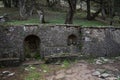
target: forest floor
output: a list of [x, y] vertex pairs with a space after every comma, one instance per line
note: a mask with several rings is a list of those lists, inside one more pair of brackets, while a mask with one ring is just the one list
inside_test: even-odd
[[[80, 60], [76, 60], [71, 62], [66, 60], [60, 63], [59, 62], [52, 64], [46, 64], [42, 63], [37, 65], [24, 65], [27, 63], [23, 63], [25, 64], [18, 67], [2, 68], [0, 68], [0, 80], [120, 80], [120, 58], [118, 59], [111, 59], [99, 58], [97, 59]], [[31, 63], [33, 63], [32, 61]]]

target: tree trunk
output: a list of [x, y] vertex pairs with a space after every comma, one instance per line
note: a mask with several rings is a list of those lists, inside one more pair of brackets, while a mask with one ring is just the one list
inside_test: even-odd
[[87, 18], [88, 20], [92, 20], [96, 18], [100, 12], [102, 12], [103, 7], [104, 9], [104, 4], [103, 0], [100, 0], [100, 4], [99, 2], [100, 6], [100, 9], [97, 11], [92, 15], [91, 16], [90, 5], [90, 0], [87, 0]]
[[19, 1], [17, 0], [13, 0], [13, 5], [14, 7], [18, 7], [19, 5]]
[[33, 14], [34, 6], [34, 1], [32, 0], [19, 0], [19, 3], [20, 15], [23, 19], [26, 19]]
[[50, 0], [46, 0], [46, 3], [49, 8], [50, 6]]
[[65, 24], [73, 24], [73, 19], [74, 13], [70, 8], [69, 10], [66, 17]]
[[92, 15], [94, 16], [91, 16], [91, 20], [95, 19], [101, 11], [103, 9], [100, 8], [97, 12]]
[[69, 6], [69, 10], [66, 17], [65, 24], [73, 24], [73, 20], [74, 14], [76, 10], [76, 6], [77, 0], [68, 0]]
[[106, 16], [105, 9], [106, 8], [102, 9], [101, 13], [102, 15], [103, 20], [106, 20]]
[[33, 1], [33, 2], [35, 6], [34, 6], [37, 11], [39, 17], [40, 23], [45, 23], [45, 20], [44, 11], [40, 5], [35, 2], [37, 1]]
[[26, 18], [27, 14], [26, 13], [26, 5], [25, 7], [26, 0], [19, 0], [19, 7], [20, 11], [19, 9], [20, 15], [22, 18]]
[[44, 11], [42, 10], [37, 10], [37, 12], [39, 16], [40, 23], [45, 23], [44, 15]]
[[3, 0], [3, 3], [5, 7], [10, 8], [12, 3], [12, 0]]
[[91, 11], [90, 0], [88, 0], [86, 1], [87, 5], [87, 19], [90, 20], [91, 20], [91, 13], [90, 9]]
[[46, 0], [46, 3], [48, 7], [53, 7], [54, 8], [62, 6], [60, 4], [60, 0]]

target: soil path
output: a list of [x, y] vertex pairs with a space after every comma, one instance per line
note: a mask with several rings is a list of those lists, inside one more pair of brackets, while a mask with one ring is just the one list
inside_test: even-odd
[[46, 79], [49, 80], [99, 80], [97, 77], [93, 76], [92, 77], [92, 72], [95, 70], [91, 68], [91, 70], [86, 63], [78, 63], [74, 65], [71, 67], [71, 68], [58, 71], [53, 75], [48, 76]]

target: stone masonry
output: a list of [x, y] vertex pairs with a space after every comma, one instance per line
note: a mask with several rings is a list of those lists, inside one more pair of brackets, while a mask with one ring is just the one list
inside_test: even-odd
[[[25, 42], [26, 38], [31, 36], [31, 39], [33, 36], [39, 39], [38, 43], [36, 44], [39, 44], [37, 48], [38, 48], [39, 53], [42, 58], [45, 57], [56, 57], [69, 55], [69, 56], [73, 55], [82, 56], [80, 55], [91, 56], [96, 56], [94, 57], [103, 56], [119, 56], [120, 54], [120, 30], [119, 28], [109, 27], [100, 28], [94, 27], [88, 27], [90, 28], [84, 27], [84, 28], [79, 26], [67, 25], [27, 25], [23, 26], [10, 26], [4, 27], [6, 26], [0, 26], [0, 59], [11, 58], [20, 58], [18, 59], [23, 60], [26, 58], [25, 53]], [[35, 40], [33, 38], [31, 41], [35, 42]], [[29, 41], [29, 37], [27, 40]], [[33, 42], [32, 44], [34, 44]]]

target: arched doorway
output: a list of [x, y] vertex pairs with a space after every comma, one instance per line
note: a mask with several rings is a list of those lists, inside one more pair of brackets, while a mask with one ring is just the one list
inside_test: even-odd
[[71, 55], [72, 54], [77, 52], [77, 37], [73, 34], [69, 36], [68, 37], [67, 44], [68, 44], [70, 51]]
[[67, 44], [68, 42], [68, 46], [75, 45], [77, 44], [77, 37], [76, 36], [72, 34], [73, 35], [68, 36], [68, 41]]
[[30, 35], [26, 37], [24, 41], [24, 50], [25, 58], [33, 59], [38, 58], [40, 58], [40, 41], [39, 37], [38, 37], [34, 35]]

